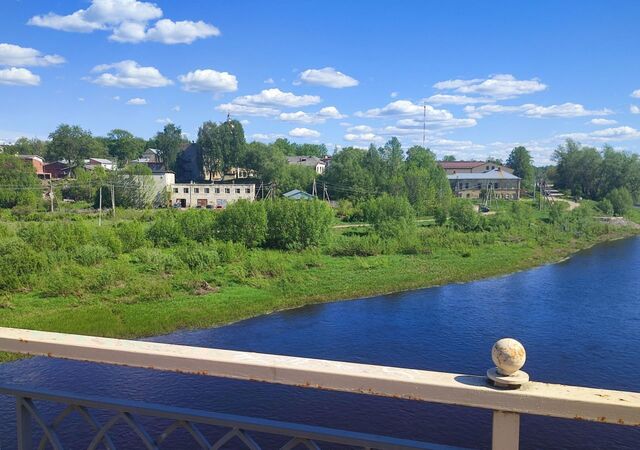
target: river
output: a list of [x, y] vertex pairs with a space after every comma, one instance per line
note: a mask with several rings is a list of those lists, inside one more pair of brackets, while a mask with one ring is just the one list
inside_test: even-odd
[[[264, 316], [213, 329], [185, 331], [152, 339], [161, 342], [338, 360], [481, 375], [491, 366], [490, 349], [495, 340], [509, 335], [523, 342], [528, 353], [525, 368], [533, 380], [640, 392], [640, 237], [603, 244], [579, 253], [567, 261], [501, 277], [365, 299], [310, 306]], [[474, 448], [490, 447], [491, 415], [489, 411], [280, 386], [42, 358], [34, 358], [0, 366], [0, 382], [168, 404], [333, 427]], [[640, 429], [557, 419], [523, 416], [521, 427], [521, 448], [604, 449], [640, 449]], [[15, 449], [14, 405], [6, 398], [0, 397], [0, 450]], [[174, 442], [175, 448], [189, 448], [185, 443]]]

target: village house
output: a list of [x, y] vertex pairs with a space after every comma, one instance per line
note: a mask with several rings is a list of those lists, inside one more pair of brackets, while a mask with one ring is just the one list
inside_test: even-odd
[[302, 191], [298, 189], [294, 189], [283, 194], [283, 197], [287, 199], [294, 200], [312, 200], [316, 197], [304, 191]]
[[169, 201], [172, 206], [178, 208], [201, 208], [216, 209], [225, 208], [228, 204], [242, 199], [252, 201], [255, 199], [255, 184], [229, 184], [195, 183], [178, 183], [174, 184], [169, 187]]
[[44, 170], [44, 160], [40, 157], [36, 155], [15, 155], [24, 161], [28, 164], [32, 165], [34, 168], [38, 177], [41, 178], [49, 178], [49, 176]]
[[438, 161], [438, 165], [443, 168], [448, 175], [459, 173], [480, 173], [495, 170], [500, 170], [504, 172], [513, 173], [513, 170], [503, 165], [490, 162], [474, 161]]
[[68, 177], [70, 175], [72, 168], [69, 164], [64, 161], [55, 161], [44, 164], [43, 170], [45, 174], [47, 174], [49, 178], [54, 179], [59, 179]]
[[287, 159], [287, 163], [293, 165], [299, 165], [309, 167], [315, 170], [316, 173], [320, 175], [324, 173], [326, 167], [326, 163], [320, 158], [313, 156], [288, 156]]
[[457, 197], [475, 199], [481, 198], [485, 194], [491, 193], [494, 198], [516, 200], [520, 198], [520, 193], [521, 179], [509, 172], [499, 168], [482, 172], [470, 172], [456, 173], [447, 175], [451, 185], [452, 190]]
[[98, 167], [100, 167], [106, 170], [115, 170], [115, 163], [108, 159], [98, 158], [90, 158], [84, 161], [84, 168], [88, 170], [93, 170]]

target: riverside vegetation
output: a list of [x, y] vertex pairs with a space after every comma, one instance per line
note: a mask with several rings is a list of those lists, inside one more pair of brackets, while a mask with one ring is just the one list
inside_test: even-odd
[[[479, 215], [468, 201], [454, 200], [446, 211], [438, 211], [434, 221], [416, 221], [414, 210], [406, 198], [385, 195], [357, 203], [342, 202], [336, 212], [345, 220], [366, 220], [371, 226], [335, 227], [336, 214], [324, 201], [280, 201], [236, 202], [223, 211], [120, 210], [118, 219], [104, 220], [99, 228], [95, 214], [35, 212], [24, 216], [0, 209], [0, 326], [4, 326], [128, 338], [166, 333], [181, 328], [213, 326], [300, 305], [463, 281], [497, 275], [564, 258], [572, 252], [604, 240], [636, 233], [635, 229], [601, 223], [593, 217], [601, 214], [590, 201], [570, 212], [559, 201], [540, 212], [531, 201], [503, 202], [495, 215]], [[630, 212], [632, 218], [638, 222], [637, 211]], [[12, 355], [2, 355], [0, 360], [9, 360]]]

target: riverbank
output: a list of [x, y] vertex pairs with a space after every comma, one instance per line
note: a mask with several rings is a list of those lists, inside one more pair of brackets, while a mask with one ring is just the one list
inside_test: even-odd
[[[428, 253], [411, 255], [393, 254], [362, 257], [335, 257], [317, 251], [293, 252], [258, 251], [248, 256], [248, 264], [226, 267], [223, 284], [219, 271], [200, 273], [196, 276], [177, 273], [168, 280], [167, 274], [136, 279], [135, 296], [116, 295], [118, 289], [125, 289], [117, 284], [110, 291], [43, 298], [36, 292], [16, 293], [2, 298], [0, 305], [0, 326], [126, 338], [135, 338], [169, 333], [180, 329], [214, 327], [265, 314], [315, 303], [351, 299], [453, 283], [464, 282], [506, 274], [561, 260], [595, 244], [638, 234], [638, 230], [612, 226], [607, 233], [592, 237], [573, 238], [561, 242], [551, 241], [541, 246], [507, 233], [502, 239], [487, 239], [465, 250], [454, 247], [433, 247]], [[116, 278], [126, 260], [115, 260], [104, 265], [101, 272]], [[0, 355], [0, 361], [9, 361], [16, 355]]]

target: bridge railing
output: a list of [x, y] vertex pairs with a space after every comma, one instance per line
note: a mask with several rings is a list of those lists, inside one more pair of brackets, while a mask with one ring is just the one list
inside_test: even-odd
[[[493, 410], [492, 449], [514, 450], [519, 446], [520, 413], [631, 426], [640, 426], [640, 393], [598, 389], [529, 381], [528, 375], [520, 370], [525, 361], [525, 351], [517, 341], [506, 339], [498, 341], [491, 352], [496, 366], [488, 371], [486, 376], [478, 376], [236, 351], [5, 328], [0, 328], [0, 351], [11, 352], [185, 373], [406, 399]], [[291, 440], [282, 448], [293, 449], [299, 445], [316, 449], [316, 440], [365, 448], [444, 448], [434, 445], [334, 430], [165, 407], [162, 411], [144, 404], [86, 397], [8, 386], [3, 386], [0, 392], [17, 398], [18, 445], [20, 449], [32, 449], [31, 425], [33, 420], [44, 431], [43, 442], [49, 434], [54, 435], [58, 424], [45, 422], [34, 407], [33, 400], [56, 401], [78, 411], [89, 425], [97, 430], [94, 443], [108, 447], [109, 422], [100, 425], [89, 412], [89, 408], [106, 409], [117, 413], [115, 420], [127, 423], [149, 448], [157, 448], [162, 442], [162, 435], [155, 439], [148, 435], [133, 418], [134, 413], [174, 419], [172, 431], [177, 427], [184, 427], [203, 448], [218, 448], [225, 444], [209, 444], [194, 425], [198, 423], [216, 424], [229, 428], [229, 439], [237, 437], [250, 449], [260, 448], [247, 431], [257, 431], [289, 436]], [[59, 448], [49, 439], [53, 448]]]

